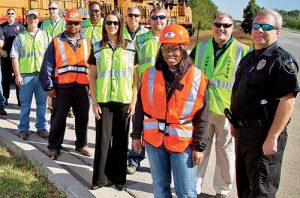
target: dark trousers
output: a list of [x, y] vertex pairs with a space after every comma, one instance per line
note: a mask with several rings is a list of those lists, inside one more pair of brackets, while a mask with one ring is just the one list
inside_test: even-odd
[[[13, 69], [12, 68], [12, 60], [9, 58], [2, 58], [2, 80], [3, 94], [7, 102], [10, 95], [10, 80], [12, 76]], [[19, 93], [19, 88], [16, 84], [16, 93], [18, 104], [20, 104]]]
[[101, 102], [100, 107], [102, 112], [100, 120], [96, 120], [96, 140], [95, 151], [94, 166], [93, 179], [92, 184], [100, 187], [107, 185], [109, 181], [115, 184], [126, 184], [127, 153], [128, 139], [130, 117], [127, 117], [127, 112], [129, 105], [125, 104], [117, 103], [108, 103], [102, 104]]
[[65, 132], [67, 115], [70, 108], [72, 106], [75, 118], [75, 129], [76, 139], [75, 144], [76, 148], [81, 148], [87, 145], [87, 131], [89, 111], [89, 99], [87, 87], [81, 86], [73, 86], [75, 87], [63, 88], [57, 88], [56, 96], [53, 101], [54, 103], [53, 107], [53, 111], [51, 115], [50, 126], [51, 124], [50, 131], [48, 142], [49, 142], [48, 149], [55, 149], [59, 151], [63, 142]]
[[260, 128], [243, 128], [238, 130], [236, 138], [236, 179], [238, 195], [239, 198], [274, 198], [279, 186], [281, 172], [282, 160], [285, 147], [287, 139], [287, 135], [286, 131], [281, 134], [278, 139], [278, 152], [274, 154], [267, 156], [263, 154], [262, 150], [262, 146], [266, 138], [268, 130]]

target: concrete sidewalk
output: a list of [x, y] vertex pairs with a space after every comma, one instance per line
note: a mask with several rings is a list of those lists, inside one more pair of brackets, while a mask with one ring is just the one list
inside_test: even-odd
[[[11, 97], [8, 104], [5, 108], [8, 113], [6, 116], [0, 116], [0, 144], [7, 146], [11, 150], [15, 153], [21, 155], [25, 155], [40, 172], [48, 177], [49, 181], [53, 183], [57, 188], [59, 190], [63, 192], [69, 197], [82, 197], [86, 198], [91, 197], [120, 197], [125, 198], [130, 197], [147, 198], [153, 197], [152, 188], [152, 182], [149, 165], [147, 159], [141, 162], [141, 167], [137, 173], [133, 175], [127, 175], [126, 191], [119, 191], [112, 187], [105, 187], [95, 190], [89, 190], [92, 181], [93, 161], [93, 157], [86, 157], [75, 151], [74, 140], [75, 142], [75, 131], [70, 128], [74, 122], [74, 118], [67, 118], [67, 127], [63, 147], [61, 154], [56, 161], [51, 160], [47, 155], [47, 140], [42, 138], [37, 135], [35, 126], [36, 116], [35, 101], [33, 100], [30, 116], [30, 130], [31, 130], [29, 138], [25, 141], [17, 137], [19, 120], [19, 109], [15, 96], [15, 90], [12, 90]], [[94, 116], [90, 110], [90, 120], [88, 130], [88, 138], [89, 146], [94, 153], [95, 141], [95, 125]], [[213, 189], [211, 188], [204, 187], [202, 192], [207, 193], [200, 197], [213, 197], [214, 193]], [[212, 178], [212, 174], [208, 171], [207, 176]], [[49, 113], [47, 120], [49, 121], [50, 115]], [[212, 159], [210, 163], [215, 163]], [[211, 180], [206, 181], [211, 184]], [[212, 185], [204, 185], [208, 187]]]

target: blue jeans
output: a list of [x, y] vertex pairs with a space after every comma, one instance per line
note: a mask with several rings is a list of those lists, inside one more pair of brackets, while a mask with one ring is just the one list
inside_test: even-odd
[[156, 148], [147, 143], [146, 144], [146, 150], [150, 166], [153, 183], [154, 198], [168, 198], [172, 197], [170, 188], [171, 182], [171, 171], [173, 174], [175, 191], [178, 198], [197, 198], [196, 187], [196, 169], [192, 161], [192, 148], [188, 147], [185, 151], [180, 153], [176, 153], [168, 151], [164, 148]]
[[36, 105], [37, 108], [36, 111], [37, 122], [35, 126], [36, 126], [37, 130], [46, 129], [47, 126], [46, 113], [47, 92], [43, 90], [39, 81], [38, 74], [34, 75], [28, 74], [22, 74], [23, 82], [24, 80], [24, 85], [20, 87], [20, 91], [19, 91], [21, 103], [20, 114], [20, 123], [18, 127], [20, 131], [28, 132], [29, 128], [29, 117], [33, 94], [35, 95]]
[[1, 64], [0, 66], [0, 108], [2, 108], [3, 109], [5, 105], [5, 99], [3, 95], [2, 81], [2, 77]]

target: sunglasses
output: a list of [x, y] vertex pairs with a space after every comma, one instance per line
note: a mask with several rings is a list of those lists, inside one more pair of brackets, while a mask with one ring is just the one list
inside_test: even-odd
[[101, 11], [96, 9], [91, 9], [88, 11], [92, 14], [95, 13], [99, 13]]
[[54, 10], [59, 9], [55, 7], [51, 7], [47, 9], [50, 10]]
[[69, 26], [73, 25], [77, 26], [81, 23], [77, 21], [78, 22], [67, 21], [67, 25], [71, 25]]
[[216, 22], [212, 24], [217, 28], [221, 28], [222, 27], [226, 29], [226, 28], [230, 28], [232, 25], [233, 24], [224, 23], [220, 23]]
[[275, 29], [277, 29], [272, 26], [273, 25], [268, 24], [264, 24], [254, 23], [252, 24], [252, 28], [253, 30], [257, 30], [261, 28], [262, 28], [263, 31], [270, 31]]
[[132, 18], [133, 17], [137, 18], [140, 17], [140, 14], [127, 14], [129, 15], [127, 16]]
[[34, 15], [32, 16], [28, 16], [27, 19], [30, 20], [36, 20], [38, 17]]
[[159, 18], [161, 20], [167, 19], [166, 18], [166, 16], [164, 15], [152, 15], [151, 18], [153, 20], [157, 20]]
[[181, 47], [178, 45], [170, 47], [164, 46], [162, 46], [161, 49], [163, 53], [171, 53], [169, 52], [173, 53], [177, 53], [181, 51]]
[[7, 13], [7, 15], [15, 15], [15, 13]]
[[111, 25], [114, 24], [114, 26], [118, 26], [119, 25], [119, 21], [105, 21], [106, 26], [107, 25]]

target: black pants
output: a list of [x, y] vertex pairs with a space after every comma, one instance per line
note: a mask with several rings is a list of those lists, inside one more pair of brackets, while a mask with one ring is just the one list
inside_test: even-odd
[[238, 130], [236, 138], [236, 180], [237, 185], [238, 197], [243, 198], [274, 198], [279, 186], [281, 172], [282, 160], [285, 147], [287, 139], [287, 135], [286, 131], [281, 134], [278, 138], [278, 152], [274, 154], [267, 156], [263, 154], [262, 150], [262, 146], [266, 138], [268, 130], [260, 128], [244, 128]]
[[48, 149], [55, 149], [59, 151], [63, 142], [65, 132], [67, 115], [70, 108], [72, 106], [75, 118], [75, 130], [76, 138], [75, 145], [77, 148], [81, 148], [87, 145], [87, 131], [89, 111], [89, 99], [87, 87], [81, 86], [65, 88], [57, 88], [56, 96], [53, 101], [54, 103], [53, 107], [53, 111], [51, 115], [50, 126], [51, 124], [50, 131], [48, 142], [49, 142]]
[[[7, 102], [10, 95], [10, 80], [12, 76], [13, 69], [12, 68], [12, 60], [9, 58], [2, 58], [2, 80], [3, 94]], [[20, 104], [19, 93], [19, 88], [16, 84], [16, 93], [18, 104]]]
[[127, 112], [129, 105], [125, 104], [117, 103], [107, 103], [103, 104], [99, 104], [102, 112], [100, 120], [96, 120], [96, 140], [95, 151], [94, 166], [93, 179], [92, 184], [100, 187], [108, 184], [108, 180], [115, 184], [126, 184], [127, 151], [129, 127], [130, 118], [127, 117]]

